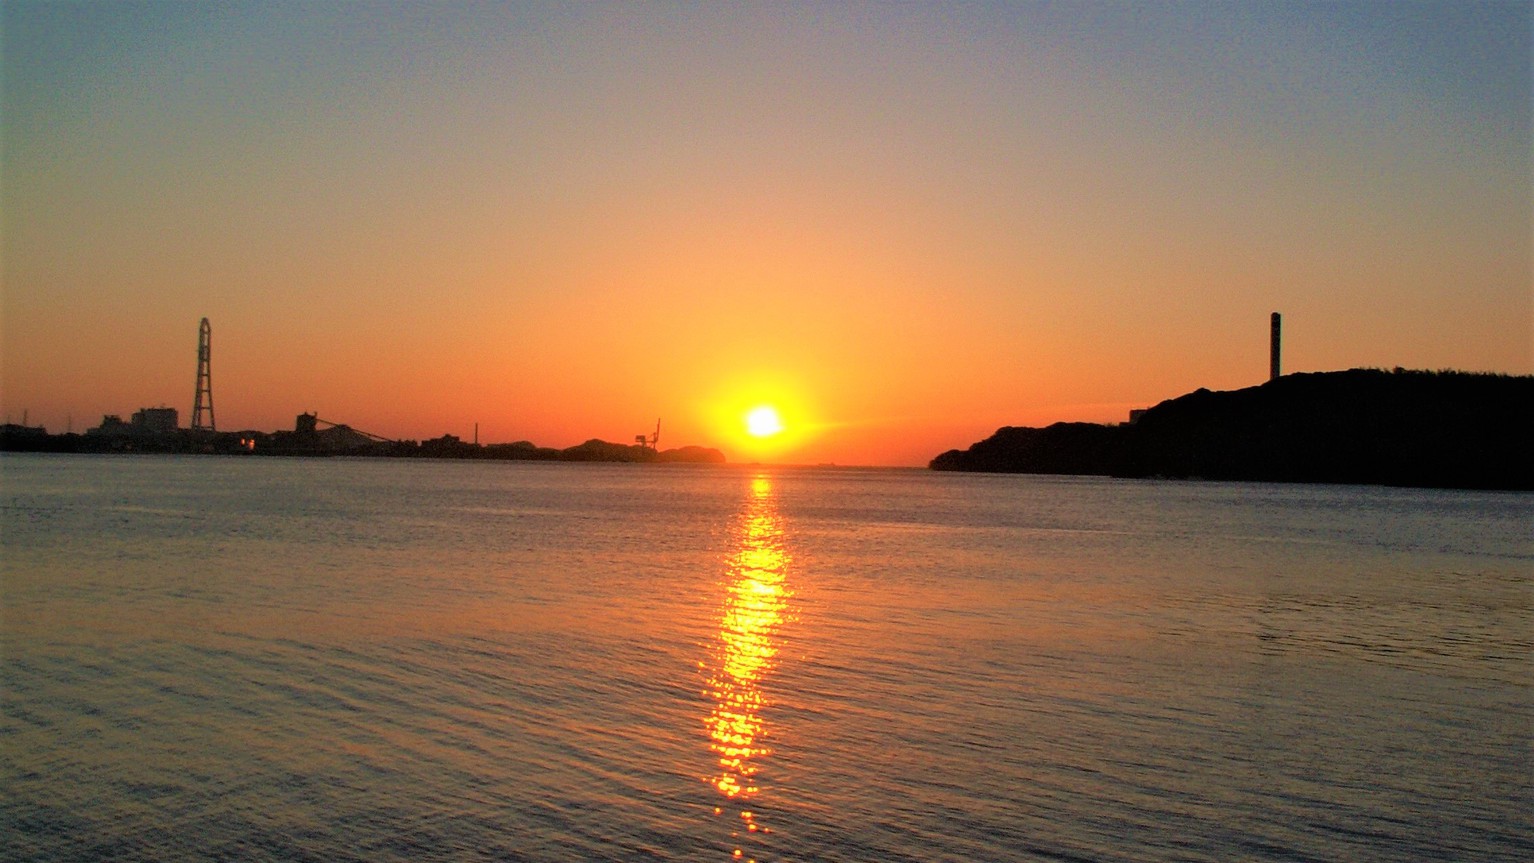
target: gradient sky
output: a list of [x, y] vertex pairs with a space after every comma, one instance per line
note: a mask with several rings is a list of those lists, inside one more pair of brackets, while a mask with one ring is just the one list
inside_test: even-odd
[[[1284, 313], [1286, 372], [1369, 366], [1534, 372], [1531, 3], [1078, 3], [852, 4], [86, 3], [6, 1], [3, 7], [3, 306], [0, 398], [7, 419], [81, 431], [109, 414], [168, 404], [191, 420], [199, 318], [212, 319], [214, 401], [220, 430], [289, 428], [301, 410], [383, 435], [421, 439], [446, 434], [565, 447], [593, 437], [626, 442], [663, 416], [662, 446], [709, 445], [737, 460], [915, 465], [1009, 425], [1108, 420], [1196, 388], [1233, 389], [1266, 379], [1268, 312]], [[754, 446], [738, 431], [746, 408], [775, 402], [790, 431], [771, 446]]]

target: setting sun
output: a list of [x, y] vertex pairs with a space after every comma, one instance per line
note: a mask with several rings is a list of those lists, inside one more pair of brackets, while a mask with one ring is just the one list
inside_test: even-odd
[[773, 406], [759, 406], [748, 412], [745, 418], [748, 433], [753, 437], [762, 438], [770, 437], [781, 433], [784, 429], [779, 413]]
[[808, 446], [816, 442], [823, 424], [814, 401], [809, 398], [796, 374], [797, 368], [747, 370], [721, 376], [707, 401], [699, 402], [701, 418], [706, 420], [715, 439], [728, 443], [727, 457], [748, 462], [770, 462], [802, 459]]

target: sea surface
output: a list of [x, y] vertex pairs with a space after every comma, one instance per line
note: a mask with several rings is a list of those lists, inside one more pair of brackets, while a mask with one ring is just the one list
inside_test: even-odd
[[1534, 846], [1534, 495], [1357, 487], [1134, 481], [873, 470], [375, 460], [5, 455], [0, 458], [0, 860], [559, 861], [1530, 861]]

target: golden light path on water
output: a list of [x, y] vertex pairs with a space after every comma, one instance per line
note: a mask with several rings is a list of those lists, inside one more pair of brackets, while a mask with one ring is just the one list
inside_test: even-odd
[[787, 602], [791, 595], [785, 583], [789, 559], [770, 477], [754, 477], [750, 493], [737, 530], [738, 549], [730, 560], [725, 579], [726, 594], [717, 638], [707, 670], [712, 707], [706, 721], [712, 753], [716, 756], [715, 771], [708, 780], [725, 800], [713, 811], [736, 822], [731, 829], [733, 857], [744, 857], [740, 835], [771, 831], [759, 822], [750, 802], [760, 791], [756, 779], [762, 760], [772, 752], [765, 742], [768, 733], [762, 713], [768, 703], [762, 684], [777, 662], [776, 634], [788, 617]]

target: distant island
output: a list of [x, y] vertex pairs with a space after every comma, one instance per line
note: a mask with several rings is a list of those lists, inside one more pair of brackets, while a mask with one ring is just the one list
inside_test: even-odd
[[171, 408], [147, 408], [136, 412], [128, 423], [109, 414], [99, 426], [81, 434], [48, 434], [44, 428], [10, 424], [0, 426], [0, 451], [71, 453], [165, 453], [328, 457], [333, 456], [591, 462], [724, 464], [726, 456], [717, 449], [693, 446], [661, 450], [652, 443], [618, 444], [596, 439], [564, 449], [541, 447], [527, 441], [483, 445], [448, 435], [423, 441], [391, 440], [340, 424], [325, 423], [312, 414], [299, 414], [293, 431], [260, 432], [256, 431], [218, 432], [178, 428], [177, 412]]
[[1254, 387], [1220, 393], [1201, 389], [1138, 412], [1125, 424], [1059, 423], [1043, 428], [1005, 427], [965, 450], [951, 450], [933, 458], [929, 467], [942, 470], [1293, 482], [1369, 484], [1450, 488], [1534, 490], [1534, 377], [1460, 372], [1356, 369], [1348, 371], [1288, 374]]

